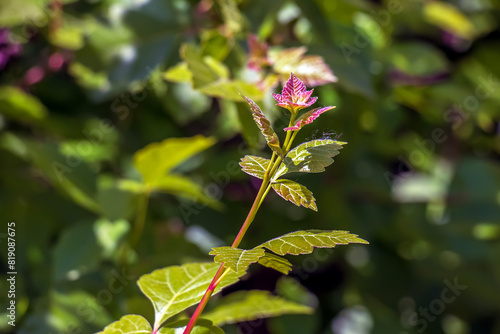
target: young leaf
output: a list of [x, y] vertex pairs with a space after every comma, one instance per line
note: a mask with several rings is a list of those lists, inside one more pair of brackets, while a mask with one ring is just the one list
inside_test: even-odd
[[312, 192], [302, 185], [296, 182], [290, 180], [284, 179], [280, 179], [272, 183], [272, 187], [278, 195], [287, 200], [298, 206], [302, 205], [307, 208], [317, 211], [317, 207]]
[[[163, 322], [174, 315], [199, 302], [204, 293], [218, 269], [219, 265], [215, 263], [191, 263], [180, 266], [172, 266], [162, 269], [156, 270], [149, 274], [143, 275], [137, 282], [141, 290], [151, 301], [155, 310], [155, 324], [154, 328], [158, 329]], [[214, 294], [218, 292], [224, 287], [236, 282], [246, 272], [238, 272], [230, 271], [224, 278], [214, 291]]]
[[298, 231], [290, 233], [268, 241], [260, 245], [260, 247], [264, 247], [272, 251], [277, 254], [282, 255], [290, 254], [295, 255], [312, 253], [315, 247], [318, 248], [333, 248], [337, 245], [345, 245], [351, 243], [355, 243], [368, 244], [368, 242], [360, 238], [356, 235], [352, 234], [347, 231], [336, 230], [332, 231], [308, 230], [303, 231]]
[[262, 157], [250, 155], [245, 155], [241, 160], [240, 165], [243, 171], [248, 174], [258, 178], [263, 179], [266, 171], [268, 167], [270, 160]]
[[279, 139], [277, 135], [273, 129], [271, 124], [259, 107], [254, 101], [245, 96], [243, 97], [251, 107], [252, 114], [255, 122], [264, 136], [267, 142], [268, 146], [280, 156], [283, 156], [280, 145]]
[[304, 125], [309, 124], [311, 123], [323, 113], [336, 107], [334, 106], [330, 106], [328, 107], [320, 108], [316, 108], [312, 110], [305, 113], [298, 118], [294, 125], [295, 126], [284, 128], [284, 131], [300, 130]]
[[247, 269], [249, 265], [256, 262], [263, 256], [264, 256], [265, 250], [261, 248], [257, 248], [246, 250], [230, 247], [216, 247], [208, 254], [215, 255], [214, 261], [220, 263], [224, 263], [225, 267], [229, 268], [237, 272], [242, 271]]
[[210, 137], [208, 138], [201, 135], [188, 138], [168, 138], [159, 143], [152, 143], [148, 145], [134, 154], [134, 166], [140, 171], [143, 176], [145, 184], [153, 185], [169, 171], [173, 168], [194, 155], [206, 149], [215, 143], [215, 139]]
[[292, 270], [292, 264], [286, 259], [282, 257], [276, 255], [272, 253], [266, 252], [264, 256], [259, 259], [258, 263], [264, 266], [278, 271], [286, 275]]
[[307, 91], [306, 87], [303, 82], [296, 77], [292, 72], [290, 77], [286, 83], [283, 87], [281, 94], [272, 94], [277, 103], [278, 106], [285, 108], [295, 113], [299, 110], [310, 106], [315, 103], [318, 98], [316, 97], [311, 97], [313, 90]]
[[285, 161], [280, 166], [275, 176], [275, 179], [287, 173], [298, 172], [316, 173], [323, 172], [325, 167], [326, 167], [333, 163], [333, 157], [339, 154], [339, 150], [343, 147], [341, 146], [347, 143], [328, 139], [321, 139], [303, 143], [290, 151], [285, 158]]
[[248, 321], [264, 318], [279, 316], [285, 314], [311, 314], [314, 310], [307, 306], [301, 305], [284, 299], [280, 297], [271, 295], [269, 291], [252, 290], [254, 291], [240, 291], [223, 298], [221, 303], [213, 310], [204, 314], [204, 318], [212, 320], [214, 324], [218, 325]]

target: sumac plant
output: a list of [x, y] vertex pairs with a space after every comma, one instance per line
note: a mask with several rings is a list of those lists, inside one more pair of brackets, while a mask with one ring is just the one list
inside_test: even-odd
[[[265, 242], [251, 249], [242, 249], [238, 247], [255, 217], [266, 196], [271, 189], [286, 200], [317, 212], [317, 207], [312, 192], [302, 185], [286, 177], [293, 173], [322, 173], [346, 143], [330, 139], [318, 139], [302, 143], [292, 148], [294, 140], [301, 129], [311, 123], [323, 113], [334, 108], [333, 106], [315, 108], [299, 115], [303, 109], [310, 107], [316, 102], [317, 97], [312, 97], [313, 90], [307, 90], [303, 82], [292, 73], [284, 86], [281, 94], [272, 94], [278, 105], [287, 110], [290, 116], [289, 125], [283, 130], [287, 133], [282, 141], [274, 130], [270, 122], [255, 102], [245, 96], [244, 98], [249, 104], [254, 120], [264, 136], [272, 153], [270, 158], [251, 155], [243, 157], [240, 164], [244, 172], [263, 181], [248, 214], [231, 246], [214, 248], [209, 254], [214, 256], [214, 263], [192, 263], [164, 268], [142, 276], [138, 281], [139, 287], [152, 303], [155, 311], [155, 320], [152, 326], [144, 317], [137, 315], [127, 315], [106, 327], [103, 334], [157, 333], [166, 334], [172, 333], [199, 334], [224, 333], [219, 325], [290, 313], [311, 313], [311, 308], [272, 295], [265, 291], [241, 291], [223, 298], [218, 307], [200, 317], [211, 296], [227, 286], [236, 282], [244, 275], [251, 264], [256, 263], [288, 275], [293, 265], [283, 256], [313, 253], [314, 248], [330, 248], [351, 243], [367, 244], [366, 241], [347, 231], [335, 230], [302, 230], [289, 233]], [[189, 320], [179, 313], [198, 303], [197, 307]]]

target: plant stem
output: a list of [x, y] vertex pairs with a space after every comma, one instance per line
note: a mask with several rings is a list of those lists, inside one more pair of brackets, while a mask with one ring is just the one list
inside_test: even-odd
[[144, 226], [146, 218], [147, 211], [150, 194], [149, 192], [140, 195], [137, 214], [134, 226], [133, 231], [130, 238], [130, 244], [131, 248], [134, 248], [140, 239]]
[[[235, 248], [238, 247], [252, 222], [265, 197], [268, 193], [271, 187], [271, 181], [282, 159], [279, 155], [274, 163], [275, 154], [274, 150], [266, 171], [261, 185], [257, 195], [247, 216], [231, 247]], [[209, 300], [215, 289], [222, 279], [231, 269], [225, 269], [224, 263], [222, 263], [203, 296], [195, 311], [189, 321], [183, 333], [184, 334], [190, 334], [200, 316]], [[288, 131], [286, 135], [285, 140], [282, 147], [283, 155], [286, 155], [298, 131], [294, 131], [292, 136], [292, 131]], [[295, 120], [295, 116], [292, 112], [292, 116], [288, 125], [291, 126]]]

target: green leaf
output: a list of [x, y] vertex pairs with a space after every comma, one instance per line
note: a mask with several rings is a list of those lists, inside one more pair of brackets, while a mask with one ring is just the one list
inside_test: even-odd
[[347, 143], [328, 139], [321, 139], [303, 143], [288, 152], [283, 163], [279, 167], [274, 177], [275, 179], [285, 174], [295, 172], [318, 173], [324, 171], [326, 167], [333, 163], [333, 157], [339, 154], [339, 150], [343, 147], [341, 146]]
[[410, 75], [422, 76], [443, 73], [449, 69], [449, 65], [445, 55], [437, 48], [430, 44], [418, 42], [412, 42], [410, 43], [402, 43], [394, 46], [391, 51], [391, 63], [399, 70]]
[[254, 84], [250, 83], [240, 80], [235, 80], [221, 79], [201, 88], [200, 87], [200, 92], [213, 97], [221, 98], [229, 100], [238, 102], [243, 101], [242, 95], [249, 96], [256, 100], [262, 100], [264, 97], [262, 91]]
[[248, 174], [258, 178], [263, 179], [266, 171], [269, 165], [270, 160], [262, 157], [250, 155], [245, 155], [241, 160], [240, 165], [243, 171]]
[[280, 156], [283, 157], [283, 153], [281, 149], [279, 139], [272, 126], [270, 122], [261, 110], [259, 106], [255, 102], [246, 96], [242, 96], [250, 106], [254, 120], [261, 132], [264, 136], [269, 147]]
[[176, 174], [170, 174], [162, 177], [155, 182], [152, 189], [154, 191], [158, 191], [167, 193], [186, 198], [211, 207], [217, 209], [222, 209], [222, 204], [214, 198], [205, 195], [203, 187], [195, 183], [187, 177]]
[[47, 11], [46, 7], [50, 1], [48, 0], [28, 0], [21, 2], [6, 0], [0, 0], [0, 26], [13, 26], [29, 22], [33, 23], [34, 22], [39, 23], [41, 19], [47, 19]]
[[0, 86], [0, 113], [8, 117], [24, 123], [41, 120], [46, 117], [47, 111], [44, 105], [35, 97], [22, 91], [19, 88], [11, 86]]
[[184, 44], [181, 48], [181, 56], [187, 64], [187, 66], [192, 75], [192, 79], [193, 87], [196, 89], [206, 86], [214, 82], [220, 78], [219, 72], [211, 66], [205, 62], [200, 52], [194, 45], [188, 44]]
[[155, 186], [158, 181], [169, 171], [192, 156], [206, 149], [214, 144], [216, 140], [211, 137], [205, 137], [201, 135], [188, 138], [169, 138], [159, 143], [153, 143], [148, 145], [134, 154], [134, 165], [142, 173], [145, 183], [149, 186]]
[[[180, 266], [172, 266], [153, 271], [152, 273], [144, 275], [138, 280], [138, 284], [141, 290], [152, 302], [155, 310], [155, 324], [154, 328], [157, 329], [164, 321], [191, 306], [198, 303], [218, 270], [219, 265], [215, 263], [191, 263]], [[246, 272], [237, 272], [231, 271], [224, 277], [213, 293], [217, 293], [223, 288], [238, 281], [239, 277], [243, 276]]]
[[214, 261], [218, 263], [224, 263], [225, 267], [237, 272], [247, 269], [249, 265], [256, 262], [263, 256], [264, 256], [265, 250], [261, 248], [246, 250], [230, 247], [216, 247], [208, 254], [215, 255]]
[[192, 77], [193, 77], [190, 71], [186, 62], [181, 62], [176, 65], [170, 68], [163, 74], [163, 78], [168, 81], [180, 83], [189, 83], [192, 81]]
[[234, 293], [224, 298], [218, 306], [214, 310], [204, 314], [204, 318], [211, 320], [218, 325], [248, 321], [264, 318], [279, 316], [285, 314], [311, 314], [314, 310], [307, 306], [301, 305], [284, 299], [280, 297], [271, 295], [269, 291], [252, 290], [254, 291], [242, 291]]
[[453, 4], [441, 2], [425, 2], [423, 11], [424, 19], [430, 23], [435, 25], [444, 30], [450, 31], [459, 36], [466, 39], [473, 39], [477, 34], [477, 32], [473, 22], [463, 13], [456, 7]]
[[258, 263], [264, 266], [278, 271], [286, 275], [292, 270], [292, 264], [286, 259], [282, 257], [276, 255], [272, 253], [266, 252], [264, 256], [259, 259]]
[[302, 205], [307, 208], [317, 211], [317, 207], [312, 192], [302, 185], [296, 182], [290, 180], [284, 179], [280, 179], [273, 182], [272, 187], [276, 193], [286, 200], [289, 201], [298, 206]]
[[277, 254], [282, 255], [290, 254], [295, 255], [312, 253], [315, 247], [318, 248], [333, 248], [337, 245], [345, 245], [351, 243], [355, 243], [368, 244], [368, 242], [360, 238], [356, 235], [352, 234], [347, 231], [337, 230], [332, 231], [310, 230], [303, 231], [298, 231], [286, 234], [277, 238], [268, 241], [260, 245], [259, 247], [264, 247], [272, 251]]
[[151, 326], [147, 320], [143, 317], [138, 315], [125, 315], [118, 320], [105, 327], [103, 331], [99, 333], [106, 334], [151, 334], [152, 330]]
[[[138, 315], [127, 315], [109, 325], [101, 332], [96, 334], [152, 334], [152, 329], [150, 323], [143, 317]], [[224, 334], [223, 330], [216, 326], [214, 326], [212, 322], [206, 319], [199, 319], [196, 324], [191, 333], [194, 334]], [[175, 334], [181, 332], [187, 325], [189, 319], [184, 319], [163, 326], [156, 332], [159, 334]]]

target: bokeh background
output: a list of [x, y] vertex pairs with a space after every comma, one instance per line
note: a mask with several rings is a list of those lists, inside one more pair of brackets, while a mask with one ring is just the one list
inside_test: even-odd
[[[155, 269], [192, 261], [212, 261], [207, 254], [212, 246], [231, 244], [253, 200], [258, 184], [235, 166], [243, 155], [261, 151], [268, 156], [247, 108], [239, 99], [239, 91], [254, 97], [281, 133], [283, 114], [269, 97], [282, 88], [262, 81], [277, 68], [249, 65], [248, 39], [252, 33], [273, 51], [306, 46], [308, 55], [320, 56], [339, 80], [315, 87], [318, 105], [337, 105], [301, 132], [298, 140], [329, 137], [349, 142], [325, 173], [296, 177], [314, 193], [320, 212], [299, 208], [270, 193], [242, 245], [249, 248], [275, 236], [299, 229], [346, 229], [361, 236], [371, 244], [338, 247], [332, 252], [318, 250], [313, 255], [289, 259], [296, 265], [288, 279], [273, 271], [255, 266], [247, 278], [227, 290], [266, 289], [317, 308], [314, 315], [287, 316], [225, 327], [227, 333], [333, 333], [337, 334], [392, 333], [442, 333], [451, 334], [500, 333], [500, 33], [500, 5], [495, 0], [418, 1], [264, 0], [52, 0], [0, 1], [0, 128], [1, 305], [0, 331], [4, 333], [93, 333], [124, 314], [137, 313], [152, 319], [153, 308], [134, 283], [139, 276]], [[169, 187], [150, 195], [146, 212], [144, 196], [131, 180], [142, 179], [133, 164], [133, 154], [146, 145], [174, 137], [192, 137], [199, 134], [213, 138], [215, 144], [176, 167], [175, 172], [189, 178], [192, 189]], [[6, 223], [16, 222], [17, 314], [15, 330], [6, 323]], [[310, 69], [295, 64], [280, 70], [304, 76]], [[144, 230], [138, 228], [140, 212], [145, 212]]]

